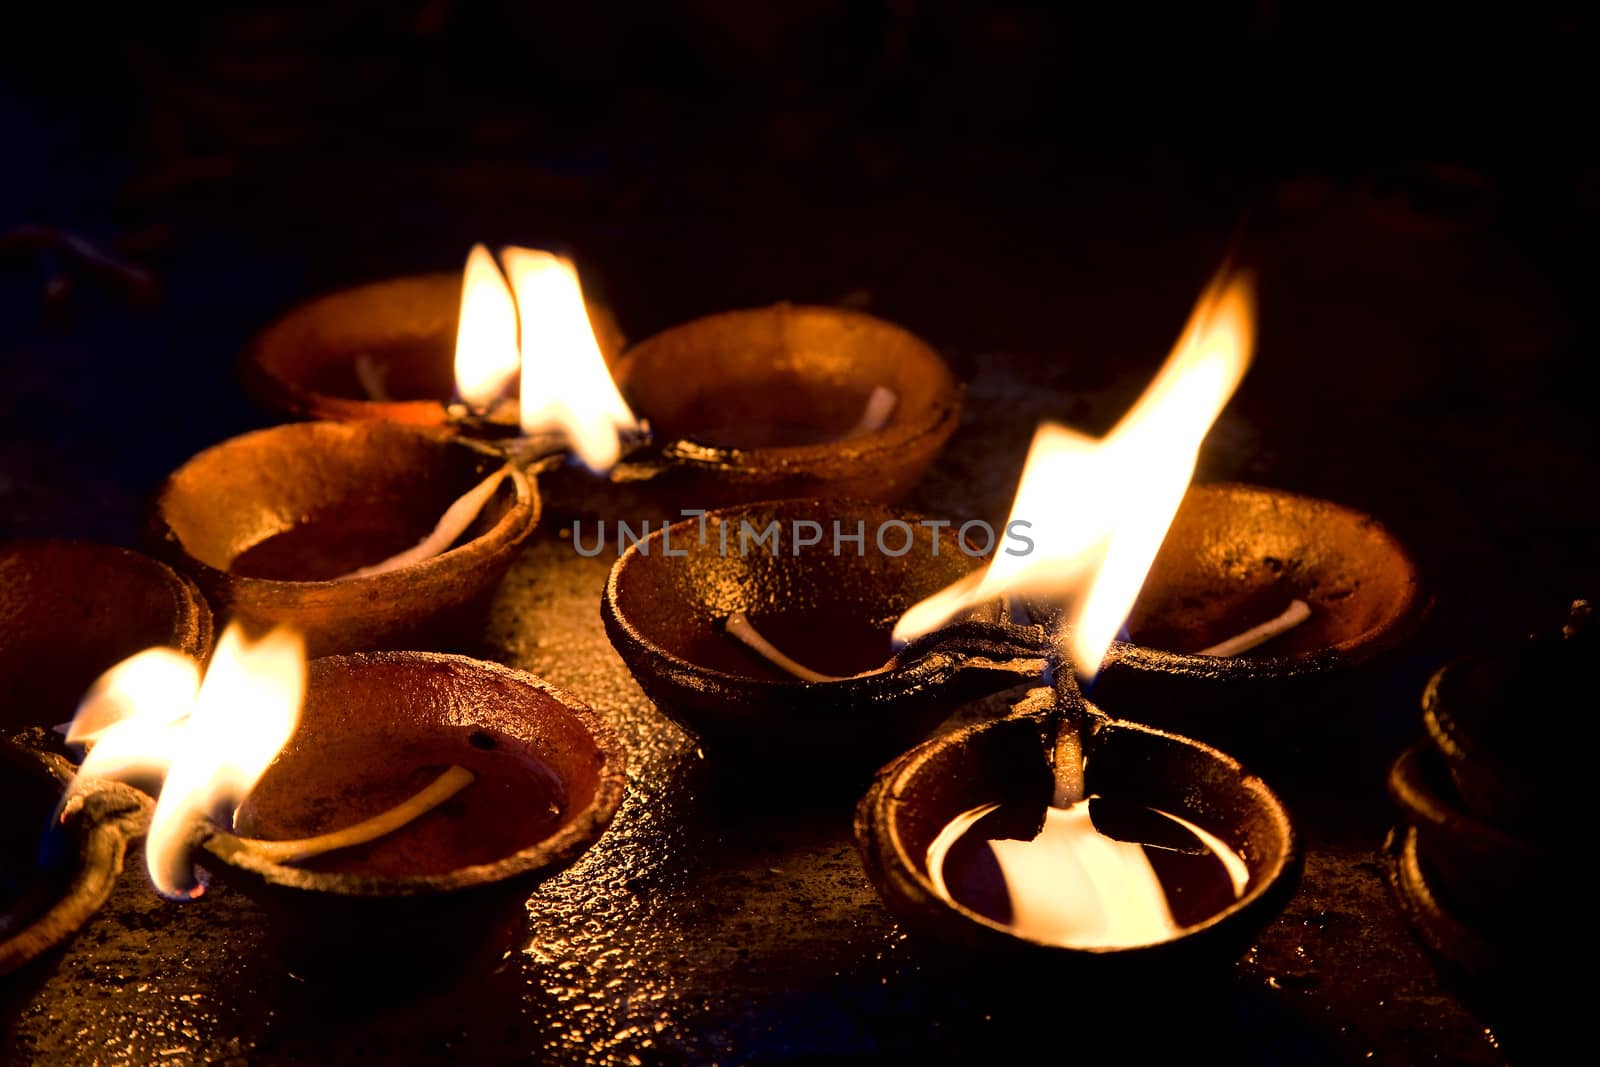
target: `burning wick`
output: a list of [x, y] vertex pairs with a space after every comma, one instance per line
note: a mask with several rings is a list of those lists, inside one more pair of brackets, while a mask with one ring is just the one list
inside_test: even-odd
[[236, 839], [248, 853], [274, 863], [291, 864], [333, 851], [368, 843], [395, 832], [438, 807], [475, 781], [476, 776], [469, 770], [453, 765], [425, 788], [393, 808], [348, 827], [307, 838], [287, 840]]
[[841, 436], [840, 441], [848, 441], [877, 431], [885, 425], [898, 404], [898, 396], [894, 391], [883, 386], [876, 386], [873, 390], [868, 399], [865, 409], [855, 426]]
[[375, 576], [416, 564], [441, 554], [449, 548], [473, 522], [509, 472], [503, 466], [452, 503], [443, 515], [432, 532], [415, 546], [378, 563], [357, 569], [334, 580], [342, 580]]
[[771, 644], [767, 639], [758, 632], [742, 611], [736, 611], [727, 617], [724, 624], [728, 634], [773, 665], [803, 681], [811, 683], [838, 682], [869, 676], [888, 670], [891, 664], [849, 676], [836, 676], [817, 672], [797, 662]]
[[1202, 650], [1197, 654], [1218, 657], [1232, 657], [1254, 648], [1305, 622], [1310, 617], [1311, 609], [1307, 603], [1299, 599], [1294, 599], [1282, 614], [1224, 641]]

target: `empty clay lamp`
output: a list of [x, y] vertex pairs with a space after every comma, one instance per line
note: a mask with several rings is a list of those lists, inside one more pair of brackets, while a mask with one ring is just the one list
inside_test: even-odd
[[[480, 245], [469, 262], [469, 276], [446, 272], [399, 278], [360, 286], [316, 299], [288, 313], [260, 334], [246, 352], [241, 367], [249, 391], [269, 409], [298, 418], [387, 421], [442, 428], [461, 425], [463, 416], [456, 377], [455, 358], [465, 282], [471, 283], [471, 264], [489, 258]], [[601, 350], [611, 359], [622, 349], [622, 336], [609, 310], [591, 301], [587, 311]], [[515, 400], [500, 404], [498, 396], [483, 412], [483, 433], [515, 433], [518, 421]], [[516, 344], [516, 313], [510, 310], [511, 344]]]
[[0, 691], [7, 698], [0, 710], [0, 734], [28, 726], [50, 727], [69, 720], [78, 698], [101, 672], [131, 654], [148, 646], [168, 646], [200, 659], [210, 652], [212, 625], [210, 610], [194, 584], [163, 564], [126, 549], [80, 542], [35, 541], [0, 544]]
[[[1526, 964], [1544, 947], [1551, 917], [1581, 913], [1587, 880], [1576, 871], [1584, 855], [1572, 845], [1583, 840], [1587, 774], [1592, 760], [1590, 746], [1572, 743], [1568, 732], [1551, 728], [1547, 712], [1567, 706], [1592, 677], [1597, 638], [1586, 601], [1573, 602], [1564, 625], [1525, 641], [1486, 650], [1445, 665], [1430, 680], [1421, 701], [1427, 738], [1405, 751], [1390, 769], [1389, 792], [1404, 821], [1389, 842], [1390, 877], [1406, 915], [1429, 948], [1477, 978], [1506, 985], [1497, 993], [1515, 995]], [[1547, 719], [1530, 718], [1527, 709], [1540, 709]]]
[[287, 624], [303, 633], [311, 654], [399, 647], [460, 648], [481, 632], [489, 600], [538, 520], [540, 509], [536, 487], [520, 469], [463, 441], [393, 424], [316, 422], [273, 427], [228, 440], [195, 456], [169, 477], [159, 491], [149, 525], [153, 548], [195, 579], [217, 608], [236, 618]]
[[1244, 952], [1260, 929], [1279, 913], [1296, 886], [1302, 860], [1295, 832], [1280, 798], [1230, 757], [1202, 743], [1135, 723], [1107, 719], [1088, 705], [1077, 801], [1069, 808], [1055, 806], [1061, 782], [1057, 695], [1044, 688], [1033, 693], [1011, 717], [970, 726], [925, 742], [882, 769], [858, 806], [854, 831], [869, 877], [887, 904], [914, 932], [992, 977], [994, 964], [1104, 979], [1130, 978], [1142, 981], [1228, 963]]
[[497, 902], [522, 904], [533, 881], [569, 864], [604, 832], [624, 795], [626, 759], [613, 733], [588, 708], [537, 678], [493, 664], [436, 653], [378, 653], [304, 661], [294, 632], [279, 628], [255, 639], [230, 626], [205, 672], [192, 662], [156, 649], [122, 662], [90, 691], [73, 723], [73, 737], [90, 747], [61, 813], [66, 820], [132, 781], [159, 793], [144, 848], [152, 885], [165, 896], [180, 900], [202, 895], [208, 878], [193, 863], [259, 897], [275, 921], [298, 929], [317, 945], [345, 945], [362, 937], [387, 938], [398, 954], [468, 947]]
[[926, 343], [900, 327], [859, 312], [836, 308], [779, 304], [767, 308], [720, 313], [671, 328], [626, 351], [615, 367], [616, 382], [636, 413], [650, 425], [660, 464], [651, 486], [675, 499], [709, 507], [780, 498], [851, 498], [892, 502], [915, 484], [957, 426], [963, 388], [943, 359]]
[[[719, 510], [660, 529], [622, 553], [607, 582], [601, 610], [610, 639], [645, 692], [664, 711], [716, 749], [755, 749], [786, 756], [827, 755], [829, 761], [878, 760], [921, 735], [962, 702], [1040, 676], [1046, 643], [1041, 628], [1005, 625], [998, 602], [978, 605], [959, 622], [897, 653], [890, 635], [896, 619], [913, 603], [982, 566], [947, 522], [940, 529], [914, 514], [870, 502], [781, 501]], [[806, 682], [729, 631], [734, 618], [796, 662], [832, 677]], [[835, 546], [834, 530], [864, 540], [842, 542]], [[880, 530], [889, 552], [877, 544]]]

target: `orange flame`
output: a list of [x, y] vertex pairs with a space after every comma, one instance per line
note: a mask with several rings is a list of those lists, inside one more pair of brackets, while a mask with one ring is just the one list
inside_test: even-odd
[[517, 312], [512, 293], [492, 255], [483, 244], [472, 247], [464, 271], [454, 362], [456, 390], [461, 399], [475, 411], [486, 411], [505, 393], [519, 366], [517, 342]]
[[230, 827], [236, 810], [295, 731], [304, 697], [306, 670], [303, 641], [296, 632], [280, 627], [251, 643], [236, 623], [225, 629], [202, 679], [199, 666], [181, 654], [165, 649], [146, 650], [111, 668], [91, 689], [74, 719], [68, 738], [93, 744], [76, 780], [152, 776], [164, 778], [146, 842], [147, 867], [156, 889], [170, 898], [192, 898], [204, 891], [188, 858], [192, 829], [204, 817]]
[[568, 259], [544, 251], [515, 247], [501, 249], [505, 275], [481, 244], [472, 250], [465, 271], [455, 359], [457, 393], [474, 410], [485, 411], [499, 399], [520, 367], [520, 422], [524, 434], [551, 432], [563, 435], [583, 462], [597, 473], [613, 466], [621, 454], [621, 432], [638, 429], [639, 424], [614, 384], [590, 321], [576, 269]]
[[1212, 283], [1201, 297], [1169, 359], [1136, 404], [1106, 437], [1097, 441], [1058, 424], [1043, 423], [1036, 432], [1008, 521], [1028, 524], [1035, 549], [1021, 556], [1001, 552], [983, 572], [957, 583], [912, 607], [898, 622], [893, 636], [903, 642], [936, 629], [962, 610], [1010, 593], [1058, 599], [1073, 604], [1064, 638], [1080, 676], [1093, 677], [1134, 602], [1193, 475], [1200, 444], [1248, 368], [1254, 341], [1254, 301], [1247, 279], [1223, 276]]

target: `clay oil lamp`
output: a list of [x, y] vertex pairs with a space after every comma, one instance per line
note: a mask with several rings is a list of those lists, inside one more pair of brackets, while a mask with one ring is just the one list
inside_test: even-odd
[[[517, 313], [505, 280], [487, 248], [475, 246], [462, 273], [434, 273], [368, 284], [319, 298], [288, 313], [258, 336], [243, 357], [242, 372], [252, 395], [273, 410], [296, 418], [389, 421], [444, 429], [458, 426], [474, 406], [485, 431], [516, 432], [516, 401], [501, 396], [517, 373], [516, 341]], [[474, 348], [476, 336], [508, 328], [511, 349], [509, 375], [490, 369], [486, 379], [473, 367], [457, 367], [458, 351]], [[597, 343], [609, 361], [622, 349], [622, 336], [607, 308], [591, 301], [586, 305]], [[538, 254], [512, 248], [508, 257]]]
[[1390, 876], [1406, 914], [1425, 942], [1442, 956], [1479, 977], [1516, 975], [1515, 963], [1537, 953], [1547, 942], [1550, 916], [1580, 913], [1588, 880], [1575, 869], [1583, 857], [1571, 844], [1582, 839], [1583, 787], [1593, 755], [1587, 745], [1564, 743], [1560, 736], [1530, 723], [1529, 710], [1561, 708], [1584, 690], [1592, 673], [1597, 639], [1587, 602], [1577, 601], [1563, 626], [1518, 644], [1495, 648], [1450, 663], [1435, 674], [1423, 694], [1423, 721], [1428, 737], [1403, 753], [1390, 771], [1389, 792], [1405, 822], [1389, 842]]
[[1053, 689], [1032, 692], [1009, 717], [969, 726], [924, 742], [883, 769], [856, 808], [855, 834], [868, 876], [895, 915], [959, 974], [989, 984], [1009, 972], [1091, 977], [1098, 982], [1140, 984], [1183, 977], [1228, 964], [1245, 951], [1263, 926], [1280, 912], [1297, 885], [1302, 859], [1296, 833], [1279, 797], [1232, 758], [1208, 745], [1137, 723], [1110, 720], [1089, 704], [1078, 709], [1090, 758], [1079, 765], [1075, 802], [1062, 804], [1060, 764], [1074, 756], [1059, 744], [1063, 713]]
[[[1050, 652], [1055, 687], [1036, 689], [1013, 716], [928, 740], [883, 770], [857, 809], [857, 838], [870, 876], [890, 907], [936, 941], [982, 959], [1018, 958], [1065, 971], [1092, 968], [1100, 978], [1144, 979], [1234, 959], [1291, 894], [1300, 863], [1295, 834], [1277, 796], [1230, 757], [1203, 743], [1134, 722], [1110, 718], [1080, 696], [1078, 678], [1092, 679], [1136, 597], [1191, 475], [1199, 442], [1230, 395], [1248, 362], [1251, 332], [1250, 291], [1240, 279], [1222, 278], [1207, 292], [1174, 356], [1122, 426], [1102, 443], [1050, 425], [1040, 430], [1019, 485], [1011, 523], [1029, 522], [1034, 553], [998, 554], [987, 566], [910, 608], [894, 629], [905, 640], [935, 631], [956, 613], [996, 596], [1025, 592], [1066, 604]], [[1063, 485], [1079, 491], [1070, 514], [1049, 511]]]
[[1189, 486], [1199, 445], [1247, 367], [1253, 336], [1253, 304], [1245, 281], [1223, 277], [1204, 294], [1168, 362], [1132, 409], [1105, 438], [1091, 439], [1061, 425], [1045, 424], [1037, 432], [1007, 525], [1026, 524], [1038, 548], [1027, 555], [998, 557], [988, 570], [922, 604], [896, 627], [905, 641], [935, 629], [948, 614], [997, 595], [1026, 598], [1049, 629], [1065, 629], [1077, 660], [1097, 662], [1109, 642], [1094, 694], [1099, 705], [1138, 721], [1232, 741], [1248, 734], [1237, 727], [1258, 722], [1263, 711], [1304, 718], [1307, 701], [1335, 681], [1347, 682], [1410, 634], [1428, 606], [1415, 568], [1399, 543], [1376, 520], [1337, 505], [1284, 492], [1241, 485]]
[[1335, 705], [1360, 688], [1419, 626], [1430, 606], [1418, 570], [1403, 545], [1374, 518], [1337, 504], [1280, 490], [1238, 484], [1196, 485], [1186, 493], [1126, 624], [1127, 637], [1110, 650], [1095, 696], [1107, 706], [1172, 710], [1173, 715], [1151, 720], [1177, 728], [1205, 729], [1254, 729], [1262, 719], [1296, 707], [1301, 718]]
[[290, 625], [303, 633], [312, 654], [404, 647], [461, 648], [480, 634], [489, 600], [540, 516], [537, 488], [522, 470], [464, 441], [390, 423], [314, 422], [279, 426], [233, 438], [193, 457], [164, 482], [153, 507], [148, 534], [155, 550], [194, 578], [217, 608], [237, 618]]
[[664, 331], [625, 352], [616, 366], [616, 380], [631, 406], [650, 425], [661, 465], [652, 486], [671, 498], [707, 507], [783, 498], [860, 499], [891, 502], [903, 496], [919, 479], [958, 424], [962, 386], [937, 352], [905, 329], [865, 314], [845, 309], [779, 304], [770, 307], [711, 315]]
[[42, 750], [33, 730], [28, 737], [0, 741], [0, 801], [7, 815], [0, 823], [0, 977], [7, 975], [69, 940], [107, 900], [122, 868], [127, 842], [144, 831], [152, 806], [149, 798], [128, 786], [113, 786], [102, 790], [65, 822], [57, 821], [61, 794], [73, 776], [74, 768], [61, 754]]
[[951, 524], [867, 502], [795, 500], [718, 510], [662, 528], [627, 548], [614, 566], [603, 595], [602, 614], [610, 639], [647, 695], [716, 753], [761, 752], [764, 766], [780, 759], [820, 767], [854, 763], [866, 769], [918, 738], [964, 700], [1036, 678], [1043, 669], [1044, 631], [1005, 623], [999, 602], [974, 604], [959, 622], [897, 652], [890, 636], [896, 619], [915, 602], [977, 570], [987, 546], [968, 544]]
[[28, 726], [50, 727], [70, 719], [77, 699], [100, 673], [132, 653], [149, 646], [168, 646], [200, 659], [209, 653], [212, 637], [211, 612], [194, 584], [161, 563], [126, 549], [80, 542], [33, 541], [0, 544], [0, 692], [6, 695], [0, 711], [0, 735]]
[[368, 955], [428, 957], [474, 950], [521, 907], [535, 881], [569, 864], [603, 834], [624, 795], [624, 755], [612, 732], [586, 707], [539, 679], [497, 665], [436, 653], [383, 653], [323, 658], [306, 664], [293, 631], [274, 629], [255, 641], [231, 626], [207, 668], [161, 649], [141, 654], [113, 669], [84, 700], [71, 736], [90, 748], [63, 810], [66, 815], [124, 781], [159, 791], [145, 846], [148, 873], [155, 889], [175, 901], [200, 897], [213, 876], [260, 900], [273, 922], [307, 948], [307, 958], [340, 955], [358, 943]]

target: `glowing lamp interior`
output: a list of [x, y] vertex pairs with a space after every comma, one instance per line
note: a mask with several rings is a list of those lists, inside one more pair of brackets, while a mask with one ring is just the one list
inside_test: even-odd
[[197, 663], [169, 649], [148, 649], [115, 666], [97, 681], [81, 704], [67, 737], [92, 746], [77, 778], [158, 779], [163, 782], [146, 842], [147, 865], [154, 886], [164, 895], [177, 898], [197, 897], [203, 890], [189, 859], [193, 824], [206, 817], [230, 828], [237, 808], [294, 733], [304, 698], [306, 670], [303, 642], [297, 633], [281, 627], [252, 642], [235, 623], [224, 631], [203, 677]]
[[1042, 424], [1035, 434], [1008, 521], [1025, 523], [1036, 547], [1025, 555], [998, 554], [989, 567], [913, 606], [898, 622], [893, 636], [905, 642], [937, 628], [961, 611], [997, 597], [1016, 594], [1057, 600], [1070, 605], [1064, 641], [1080, 676], [1092, 677], [1132, 606], [1192, 478], [1201, 442], [1247, 369], [1254, 343], [1253, 291], [1245, 278], [1224, 276], [1212, 283], [1201, 297], [1169, 359], [1142, 396], [1106, 437], [1096, 440], [1057, 424]]
[[464, 402], [479, 412], [488, 410], [501, 398], [520, 369], [520, 423], [523, 434], [556, 433], [564, 437], [583, 463], [600, 472], [615, 464], [620, 454], [622, 432], [638, 429], [638, 422], [614, 383], [590, 321], [576, 269], [568, 259], [544, 251], [513, 247], [501, 249], [504, 275], [489, 252], [481, 244], [472, 250], [465, 269], [455, 359], [457, 393]]

